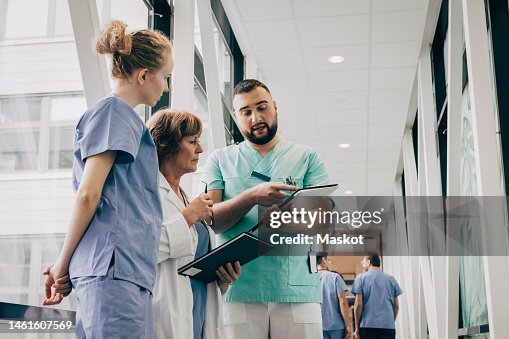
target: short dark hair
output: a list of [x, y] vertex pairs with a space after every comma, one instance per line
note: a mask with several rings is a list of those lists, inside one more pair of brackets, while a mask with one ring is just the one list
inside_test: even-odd
[[327, 257], [328, 255], [328, 253], [326, 252], [317, 252], [316, 255], [316, 261], [317, 265], [322, 263], [323, 258]]
[[376, 267], [380, 267], [380, 263], [381, 263], [380, 257], [377, 253], [373, 252], [369, 252], [366, 256], [366, 257], [370, 262], [372, 266]]
[[179, 150], [182, 139], [189, 136], [200, 135], [202, 131], [202, 124], [200, 119], [195, 115], [191, 113], [182, 111], [175, 111], [168, 109], [161, 109], [152, 116], [147, 123], [148, 128], [156, 146], [158, 159], [160, 165], [165, 159], [175, 157]]
[[264, 88], [270, 95], [270, 92], [267, 86], [263, 83], [255, 79], [247, 79], [243, 80], [238, 83], [237, 84], [234, 89], [234, 96], [238, 94], [244, 93], [248, 93], [257, 88], [257, 87], [261, 87]]

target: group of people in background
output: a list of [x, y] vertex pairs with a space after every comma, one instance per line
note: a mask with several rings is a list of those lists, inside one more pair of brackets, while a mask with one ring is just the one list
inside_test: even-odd
[[317, 257], [317, 265], [323, 297], [321, 307], [323, 323], [323, 339], [359, 338], [364, 339], [394, 339], [396, 334], [395, 327], [395, 322], [399, 309], [398, 296], [403, 293], [395, 278], [380, 270], [381, 261], [379, 256], [375, 253], [370, 253], [362, 259], [361, 263], [364, 273], [356, 276], [350, 292], [355, 295], [354, 310], [354, 333], [351, 332], [352, 326], [350, 319], [350, 310], [346, 296], [348, 289], [342, 276], [338, 273], [330, 270], [328, 257], [326, 252], [318, 252]]
[[[193, 199], [180, 186], [182, 175], [196, 171], [202, 148], [200, 141], [203, 126], [199, 118], [189, 112], [161, 109], [145, 124], [133, 109], [140, 104], [154, 106], [165, 92], [169, 91], [169, 82], [173, 69], [172, 46], [168, 38], [158, 31], [140, 30], [128, 33], [124, 23], [114, 19], [97, 38], [96, 51], [111, 56], [114, 91], [88, 109], [77, 123], [74, 153], [73, 182], [76, 195], [68, 231], [60, 254], [55, 263], [44, 270], [46, 295], [45, 305], [56, 305], [74, 289], [79, 301], [76, 324], [77, 338], [188, 338], [317, 339], [334, 329], [322, 331], [322, 312], [324, 305], [332, 309], [332, 303], [322, 302], [320, 280], [338, 283], [338, 287], [326, 289], [338, 293], [343, 319], [347, 319], [344, 313], [346, 285], [322, 270], [319, 276], [310, 272], [307, 257], [295, 256], [261, 257], [241, 268], [238, 261], [217, 269], [217, 281], [210, 284], [177, 274], [178, 268], [205, 254], [216, 246], [216, 231], [220, 242], [224, 242], [251, 228], [258, 220], [258, 206], [269, 207], [282, 201], [288, 192], [303, 187], [327, 184], [329, 179], [323, 162], [314, 149], [287, 141], [278, 132], [278, 107], [266, 85], [254, 79], [244, 80], [235, 86], [233, 102], [237, 124], [245, 138], [244, 142], [214, 151], [206, 162], [203, 178], [209, 190]], [[362, 330], [379, 322], [379, 315], [366, 315], [376, 308], [371, 300], [379, 297], [380, 278], [375, 267], [359, 277], [351, 292], [358, 294], [361, 314], [360, 338], [377, 338]], [[284, 184], [283, 177], [294, 177], [296, 186]], [[255, 177], [253, 171], [264, 175]], [[395, 283], [394, 291], [401, 292]]]

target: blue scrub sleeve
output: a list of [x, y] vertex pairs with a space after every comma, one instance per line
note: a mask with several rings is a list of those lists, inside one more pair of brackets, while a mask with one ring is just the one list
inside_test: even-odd
[[362, 284], [360, 280], [361, 280], [361, 276], [359, 276], [355, 278], [352, 288], [352, 293], [355, 294], [362, 294]]
[[338, 273], [335, 278], [336, 292], [338, 293], [345, 292], [348, 290], [346, 285], [344, 281]]
[[219, 164], [218, 154], [217, 151], [211, 154], [208, 158], [205, 165], [203, 173], [202, 180], [208, 184], [208, 190], [215, 190], [217, 189], [224, 190], [225, 186], [224, 180], [222, 174]]
[[143, 130], [143, 124], [139, 118], [128, 111], [130, 107], [115, 100], [105, 101], [105, 105], [87, 117], [83, 118], [78, 125], [78, 137], [76, 141], [81, 151], [81, 159], [85, 162], [86, 158], [108, 151], [117, 151], [116, 163], [129, 163], [133, 162], [137, 155], [139, 148]]
[[305, 175], [304, 180], [304, 187], [328, 184], [329, 182], [329, 177], [325, 165], [323, 161], [317, 152], [314, 149], [309, 156], [308, 165], [308, 169]]
[[392, 279], [394, 283], [394, 297], [397, 297], [403, 293], [400, 287], [395, 278], [392, 278]]

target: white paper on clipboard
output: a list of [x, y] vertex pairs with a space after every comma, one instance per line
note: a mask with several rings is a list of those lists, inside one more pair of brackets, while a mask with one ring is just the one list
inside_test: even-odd
[[194, 267], [191, 267], [188, 269], [184, 272], [183, 272], [184, 274], [189, 276], [193, 276], [203, 271], [199, 269]]
[[283, 202], [279, 204], [279, 208], [283, 210], [285, 206], [286, 206], [297, 197], [324, 197], [328, 196], [338, 189], [339, 184], [330, 184], [328, 185], [313, 186], [299, 189], [293, 193], [293, 194], [286, 198]]

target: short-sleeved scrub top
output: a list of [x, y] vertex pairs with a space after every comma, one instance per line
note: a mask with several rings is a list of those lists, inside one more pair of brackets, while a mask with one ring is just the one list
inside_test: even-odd
[[106, 179], [97, 209], [89, 226], [72, 256], [69, 269], [70, 277], [106, 276], [110, 263], [113, 263], [113, 278], [131, 282], [152, 292], [156, 271], [156, 262], [162, 219], [161, 203], [157, 189], [158, 171], [158, 163], [155, 145], [145, 124], [132, 108], [123, 99], [112, 93], [98, 102], [84, 113], [77, 125], [76, 129], [73, 174], [73, 185], [76, 192], [80, 184], [87, 158], [108, 151], [117, 151], [116, 159]]
[[395, 298], [402, 294], [402, 290], [394, 277], [378, 270], [370, 270], [358, 276], [357, 276], [352, 287], [352, 294], [362, 294], [363, 298], [363, 308], [361, 317], [360, 328], [366, 328], [395, 329], [395, 323], [393, 307]]
[[[329, 179], [323, 162], [315, 150], [309, 147], [293, 143], [282, 139], [264, 158], [254, 149], [245, 142], [217, 150], [207, 159], [203, 177], [208, 186], [209, 190], [219, 189], [223, 190], [223, 201], [228, 200], [253, 187], [265, 181], [250, 175], [255, 171], [271, 178], [272, 182], [283, 182], [283, 177], [293, 176], [298, 187], [327, 184]], [[266, 257], [262, 256], [242, 267], [242, 276], [230, 286], [226, 300], [238, 302], [321, 302], [321, 294], [318, 274], [309, 272], [307, 257], [299, 256], [276, 256]], [[232, 228], [218, 236], [219, 243], [225, 242], [243, 232], [247, 231], [258, 222], [258, 208], [256, 205]]]
[[348, 290], [344, 281], [339, 274], [325, 270], [319, 271], [320, 279], [320, 284], [322, 292], [322, 302], [321, 306], [322, 316], [322, 323], [323, 331], [330, 331], [341, 330], [345, 328], [344, 320], [340, 311], [338, 295], [340, 293]]

